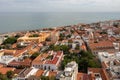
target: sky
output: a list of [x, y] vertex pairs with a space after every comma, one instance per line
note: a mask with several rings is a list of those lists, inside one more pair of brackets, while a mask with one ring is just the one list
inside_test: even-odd
[[0, 12], [120, 12], [120, 0], [0, 0]]

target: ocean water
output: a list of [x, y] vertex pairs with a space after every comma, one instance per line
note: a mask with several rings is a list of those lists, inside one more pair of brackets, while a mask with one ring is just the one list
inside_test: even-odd
[[1, 12], [0, 15], [0, 33], [2, 33], [16, 31], [29, 30], [42, 28], [51, 27], [65, 26], [68, 25], [82, 23], [89, 23], [101, 21], [110, 20], [119, 20], [120, 18], [120, 13], [87, 13], [71, 12], [73, 13], [69, 12], [59, 12], [61, 13], [57, 12], [53, 13], [53, 12], [26, 12], [27, 13], [22, 12], [18, 13], [19, 12], [11, 12], [13, 13], [7, 12]]

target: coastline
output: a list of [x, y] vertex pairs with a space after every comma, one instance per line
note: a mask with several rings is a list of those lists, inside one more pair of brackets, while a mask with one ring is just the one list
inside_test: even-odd
[[93, 23], [101, 21], [112, 20], [116, 20], [120, 19], [120, 17], [119, 13], [110, 13], [112, 12], [104, 13], [87, 13], [85, 12], [86, 13], [77, 12], [69, 13], [65, 12], [67, 13], [61, 12], [63, 13], [55, 12], [57, 13], [52, 12], [54, 13], [49, 13], [45, 12], [45, 13], [38, 12], [37, 14], [37, 12], [31, 13], [33, 12], [26, 13], [22, 12], [24, 13], [18, 13], [12, 12], [14, 13], [5, 12], [7, 13], [1, 13], [0, 16], [0, 32], [1, 34], [6, 33], [22, 31], [24, 31], [38, 29], [54, 27], [64, 26], [71, 25], [75, 25], [79, 23], [84, 23], [86, 24]]
[[104, 20], [106, 21], [101, 21], [89, 23], [80, 23], [67, 25], [60, 26], [48, 27], [43, 27], [34, 29], [30, 29], [20, 30], [12, 31], [8, 32], [0, 33], [0, 36], [11, 34], [21, 33], [22, 32], [33, 31], [46, 29], [52, 28], [56, 28], [63, 27], [76, 25], [81, 24], [92, 24], [96, 23], [105, 22], [116, 21], [120, 21], [118, 20]]

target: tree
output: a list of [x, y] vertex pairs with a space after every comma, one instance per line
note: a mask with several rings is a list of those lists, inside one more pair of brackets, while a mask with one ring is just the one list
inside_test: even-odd
[[6, 74], [7, 77], [11, 79], [13, 75], [13, 71], [8, 71]]
[[59, 37], [59, 39], [61, 42], [64, 38], [65, 36], [62, 32]]
[[60, 51], [61, 47], [58, 45], [57, 45], [53, 47], [53, 50], [56, 51]]
[[40, 79], [43, 80], [49, 80], [49, 77], [47, 76], [41, 76]]
[[13, 44], [17, 42], [17, 38], [15, 37], [8, 37], [3, 43], [3, 45], [9, 44]]
[[65, 37], [69, 38], [73, 35], [70, 34]]
[[53, 55], [49, 55], [46, 59], [48, 59], [52, 60], [53, 59]]
[[78, 70], [83, 72], [87, 72], [87, 68], [90, 67], [95, 68], [99, 68], [100, 66], [100, 64], [96, 61], [94, 55], [93, 57], [92, 53], [84, 51], [80, 51], [79, 53], [67, 54], [65, 54], [64, 59], [61, 63], [61, 67], [59, 67], [63, 70], [67, 63], [71, 62], [72, 61], [76, 61], [77, 64], [78, 62], [78, 67], [79, 65]]
[[60, 49], [60, 45], [50, 45], [49, 48], [49, 50], [59, 51]]
[[62, 45], [60, 46], [61, 50], [65, 53], [63, 54], [68, 54], [69, 53], [69, 49], [71, 49], [66, 45]]
[[33, 56], [29, 57], [33, 60], [38, 56], [39, 56], [40, 53], [37, 52], [31, 55]]
[[1, 72], [0, 75], [0, 80], [10, 80], [12, 79], [8, 79], [5, 74], [4, 76]]
[[66, 54], [69, 53], [69, 49], [71, 49], [66, 45], [50, 45], [49, 48], [49, 50], [58, 51], [63, 51], [65, 55]]
[[3, 78], [3, 74], [1, 72], [0, 74], [0, 80], [4, 79]]

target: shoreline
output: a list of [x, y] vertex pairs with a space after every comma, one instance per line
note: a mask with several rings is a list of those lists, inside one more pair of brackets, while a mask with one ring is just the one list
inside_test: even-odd
[[104, 21], [100, 21], [89, 23], [80, 23], [67, 25], [60, 26], [48, 27], [43, 27], [34, 29], [30, 29], [20, 30], [12, 31], [8, 32], [0, 33], [0, 37], [1, 36], [13, 33], [25, 32], [30, 31], [40, 30], [45, 29], [52, 28], [56, 28], [63, 27], [76, 25], [81, 24], [92, 24], [96, 23], [105, 22], [116, 21], [120, 21], [118, 20], [102, 20]]

